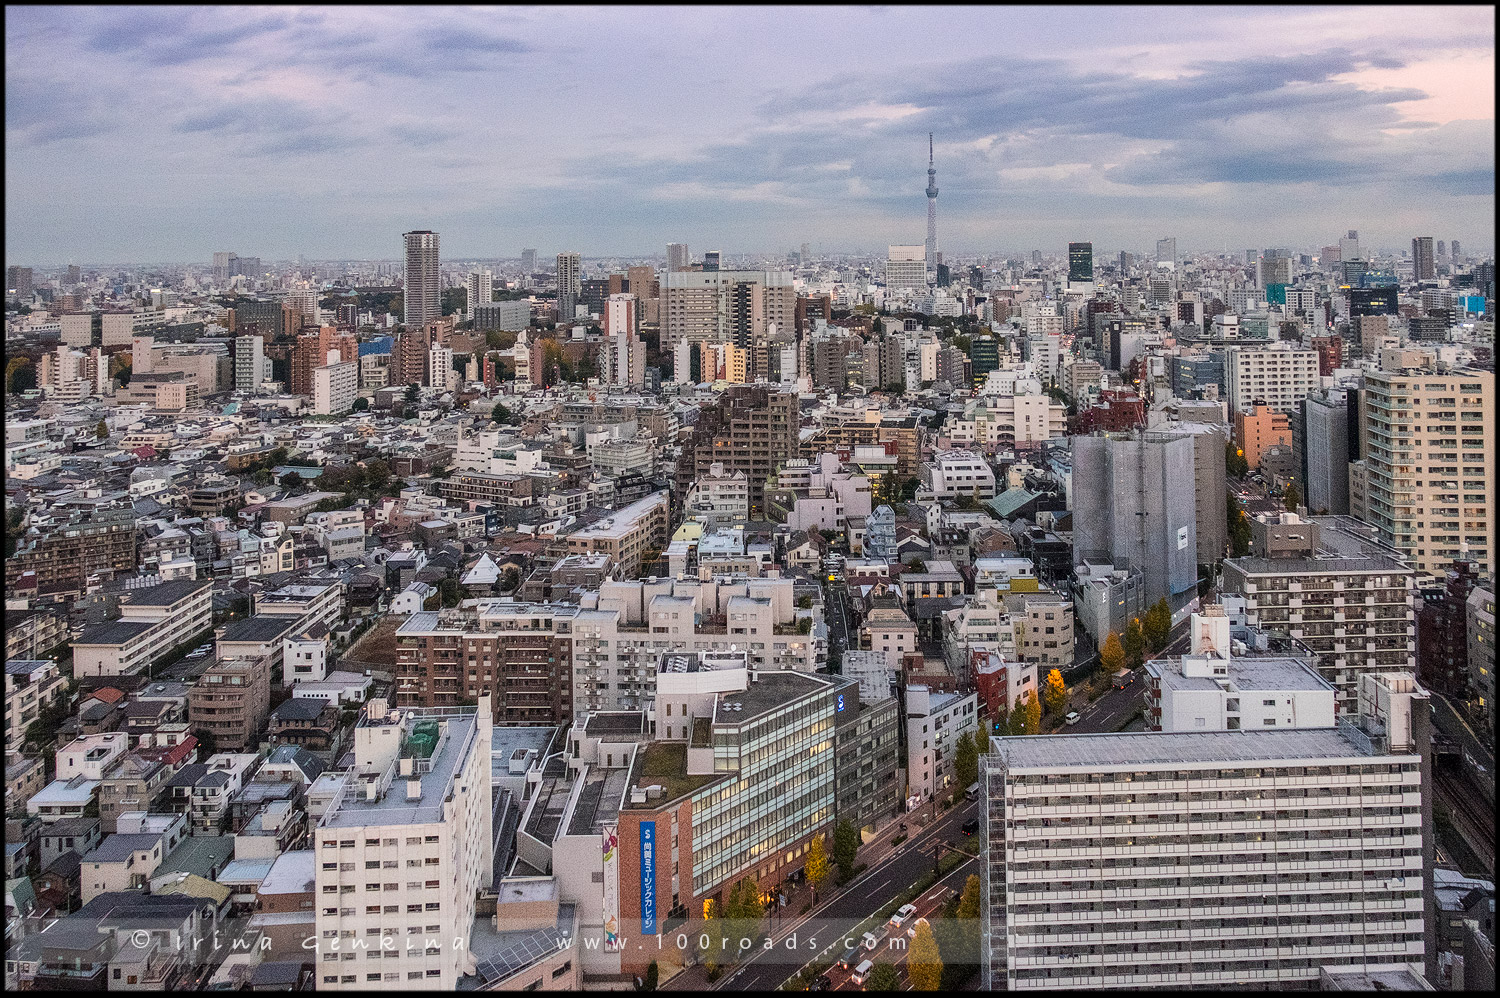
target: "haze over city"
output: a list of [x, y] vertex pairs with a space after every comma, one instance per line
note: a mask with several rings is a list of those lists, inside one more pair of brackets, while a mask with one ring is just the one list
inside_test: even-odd
[[392, 234], [420, 227], [443, 231], [451, 258], [517, 256], [520, 246], [576, 246], [588, 255], [656, 253], [669, 240], [762, 254], [809, 242], [815, 252], [860, 252], [921, 240], [921, 163], [932, 131], [942, 183], [944, 249], [951, 253], [1049, 249], [1083, 237], [1104, 250], [1143, 248], [1165, 231], [1194, 253], [1253, 243], [1317, 246], [1332, 232], [1358, 225], [1370, 246], [1402, 246], [1414, 231], [1462, 230], [1476, 252], [1494, 241], [1494, 21], [1488, 8], [685, 8], [391, 9], [15, 7], [6, 16], [7, 251], [40, 263], [193, 260], [233, 242], [272, 258], [393, 258], [400, 250]]

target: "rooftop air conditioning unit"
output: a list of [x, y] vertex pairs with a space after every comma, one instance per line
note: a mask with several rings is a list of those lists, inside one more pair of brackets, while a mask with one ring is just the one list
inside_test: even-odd
[[646, 803], [647, 797], [647, 792], [645, 788], [641, 787], [636, 787], [631, 789], [631, 804], [642, 804]]
[[411, 779], [407, 781], [406, 799], [409, 801], [417, 801], [421, 799], [422, 793], [421, 781], [417, 779]]
[[654, 800], [658, 799], [664, 795], [665, 786], [658, 784], [653, 784], [645, 788], [646, 795], [648, 799]]

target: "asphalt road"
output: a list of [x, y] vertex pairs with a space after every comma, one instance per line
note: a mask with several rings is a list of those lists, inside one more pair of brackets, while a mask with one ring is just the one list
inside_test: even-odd
[[[925, 826], [916, 824], [915, 813], [906, 817], [913, 837], [880, 863], [864, 873], [841, 893], [818, 908], [796, 930], [802, 944], [793, 952], [779, 946], [770, 951], [759, 949], [717, 985], [723, 990], [774, 990], [811, 960], [837, 959], [843, 951], [844, 934], [856, 923], [877, 912], [933, 869], [933, 844], [963, 841], [961, 826], [966, 820], [977, 815], [977, 803], [964, 801]], [[978, 871], [977, 859], [964, 862], [941, 881], [949, 885], [954, 878]], [[816, 953], [804, 945], [809, 929], [820, 944]], [[793, 926], [777, 931], [779, 940]]]

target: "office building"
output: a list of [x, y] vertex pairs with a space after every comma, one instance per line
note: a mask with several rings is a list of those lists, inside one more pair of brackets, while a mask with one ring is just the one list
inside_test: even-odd
[[1269, 448], [1290, 446], [1291, 434], [1288, 417], [1285, 413], [1273, 411], [1258, 400], [1245, 411], [1235, 411], [1233, 418], [1234, 428], [1234, 441], [1250, 469], [1259, 469], [1263, 458]]
[[557, 312], [556, 321], [560, 324], [571, 326], [576, 314], [576, 306], [580, 302], [582, 289], [581, 276], [581, 259], [579, 253], [565, 252], [556, 256]]
[[790, 272], [709, 270], [668, 272], [663, 288], [661, 345], [663, 349], [672, 349], [680, 342], [732, 343], [747, 350], [763, 341], [775, 331], [793, 330], [795, 321], [796, 295]]
[[1324, 973], [1424, 973], [1431, 922], [1426, 896], [1432, 847], [1426, 694], [1406, 675], [1382, 683], [1369, 676], [1361, 692], [1361, 727], [1346, 723], [1333, 728], [1033, 736], [991, 739], [992, 752], [981, 758], [981, 823], [988, 847], [982, 878], [981, 989], [1309, 987]]
[[1396, 551], [1379, 542], [1371, 527], [1347, 516], [1300, 517], [1293, 513], [1258, 516], [1251, 521], [1252, 555], [1224, 560], [1220, 591], [1245, 598], [1245, 620], [1250, 626], [1287, 635], [1305, 644], [1317, 657], [1318, 672], [1339, 691], [1341, 712], [1350, 713], [1360, 675], [1409, 671], [1416, 652], [1414, 572]]
[[843, 706], [836, 701], [834, 738], [835, 816], [838, 821], [848, 820], [857, 828], [873, 828], [878, 821], [894, 813], [901, 805], [903, 788], [897, 778], [899, 767], [899, 703], [886, 687], [866, 693], [866, 684], [847, 681], [836, 694]]
[[1070, 499], [1074, 513], [1074, 564], [1109, 561], [1116, 569], [1140, 568], [1144, 576], [1147, 606], [1165, 596], [1175, 609], [1192, 596], [1197, 584], [1196, 499], [1181, 486], [1195, 476], [1195, 448], [1190, 434], [1146, 431], [1132, 435], [1108, 434], [1072, 438], [1073, 469]]
[[1069, 242], [1068, 247], [1069, 273], [1069, 282], [1092, 282], [1093, 276], [1093, 267], [1092, 246], [1091, 242]]
[[643, 555], [652, 550], [660, 551], [666, 547], [668, 536], [668, 493], [661, 490], [614, 511], [610, 515], [566, 536], [567, 549], [571, 553], [600, 553], [609, 555], [627, 578], [634, 578], [643, 569]]
[[470, 943], [479, 888], [492, 886], [494, 875], [491, 784], [491, 708], [483, 695], [473, 707], [388, 710], [384, 698], [372, 698], [355, 730], [355, 772], [336, 794], [314, 829], [317, 990], [455, 990], [464, 974], [475, 972]]
[[1170, 262], [1175, 266], [1178, 261], [1176, 241], [1175, 237], [1166, 237], [1157, 241], [1155, 258], [1157, 263]]
[[885, 284], [889, 292], [898, 294], [905, 291], [925, 291], [927, 284], [927, 269], [928, 263], [924, 246], [906, 246], [890, 245], [888, 251], [888, 256], [885, 275]]
[[330, 363], [314, 369], [312, 381], [313, 411], [321, 415], [339, 415], [349, 412], [358, 394], [359, 380], [359, 364], [356, 359], [340, 360], [340, 351], [330, 351]]
[[1357, 458], [1357, 426], [1350, 427], [1350, 393], [1347, 389], [1329, 388], [1312, 392], [1303, 400], [1303, 435], [1302, 487], [1306, 509], [1317, 514], [1345, 515], [1349, 513], [1348, 465]]
[[983, 386], [990, 372], [999, 369], [999, 341], [993, 335], [984, 334], [972, 338], [970, 350], [971, 372], [974, 386]]
[[1496, 487], [1492, 428], [1495, 417], [1495, 374], [1489, 370], [1463, 368], [1442, 373], [1418, 370], [1370, 371], [1365, 375], [1360, 422], [1368, 431], [1361, 441], [1367, 477], [1367, 520], [1378, 529], [1381, 539], [1410, 558], [1415, 569], [1440, 574], [1452, 560], [1473, 560], [1492, 574], [1496, 571], [1493, 504]]
[[1424, 688], [1451, 698], [1463, 698], [1468, 679], [1467, 600], [1479, 582], [1470, 563], [1460, 561], [1454, 563], [1442, 577], [1424, 576], [1418, 587], [1416, 610], [1417, 659], [1415, 673]]
[[403, 289], [403, 322], [410, 328], [416, 328], [441, 316], [441, 288], [439, 272], [439, 234], [428, 230], [420, 230], [402, 234], [405, 244], [405, 281]]
[[481, 331], [502, 330], [517, 332], [528, 328], [531, 318], [531, 307], [529, 302], [524, 300], [496, 301], [478, 304], [473, 311], [474, 328]]
[[531, 277], [536, 268], [536, 258], [537, 250], [534, 248], [526, 248], [521, 251], [520, 263], [523, 279]]
[[476, 319], [478, 306], [491, 303], [493, 299], [493, 274], [488, 271], [477, 271], [469, 274], [466, 280], [466, 316], [471, 320]]
[[1485, 737], [1492, 739], [1494, 735], [1495, 609], [1495, 587], [1492, 581], [1483, 587], [1476, 586], [1470, 593], [1466, 605], [1466, 635], [1468, 647], [1467, 661], [1470, 704], [1475, 706], [1484, 726]]
[[1415, 281], [1436, 280], [1436, 258], [1434, 250], [1434, 238], [1429, 236], [1413, 237], [1412, 244], [1413, 274]]
[[1295, 409], [1305, 396], [1320, 385], [1318, 354], [1315, 350], [1301, 348], [1289, 341], [1280, 341], [1264, 346], [1231, 346], [1227, 348], [1226, 383], [1229, 406], [1232, 412], [1244, 411], [1257, 401], [1263, 403], [1276, 412], [1285, 413]]
[[682, 271], [688, 267], [688, 257], [689, 249], [687, 244], [669, 243], [667, 247], [667, 262], [666, 269], [668, 273]]

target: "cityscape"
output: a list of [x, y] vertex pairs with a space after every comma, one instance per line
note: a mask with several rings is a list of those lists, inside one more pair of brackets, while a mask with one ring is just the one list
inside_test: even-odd
[[5, 359], [5, 985], [7, 990], [512, 991], [1495, 990], [1494, 20], [1492, 8], [16, 8], [7, 8]]

